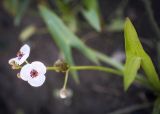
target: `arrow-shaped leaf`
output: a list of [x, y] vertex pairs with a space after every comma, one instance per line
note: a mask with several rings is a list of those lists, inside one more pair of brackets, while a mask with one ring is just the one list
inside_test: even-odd
[[138, 69], [140, 68], [141, 60], [141, 59], [142, 58], [133, 56], [129, 58], [127, 58], [126, 66], [125, 64], [124, 78], [124, 84], [125, 90], [127, 90], [131, 84], [132, 84], [136, 77]]
[[[125, 41], [125, 45], [126, 55], [127, 59], [126, 64], [128, 64], [130, 63], [127, 63], [129, 58], [133, 56], [138, 57], [142, 58], [141, 59], [141, 66], [145, 72], [147, 76], [147, 78], [150, 83], [156, 90], [160, 90], [160, 84], [157, 72], [156, 71], [152, 62], [152, 61], [148, 55], [144, 50], [141, 44], [136, 31], [133, 25], [129, 19], [130, 18], [127, 18], [125, 24], [124, 31]], [[127, 68], [124, 70], [128, 70], [128, 68], [124, 67]], [[130, 71], [126, 71], [124, 72], [128, 72]]]

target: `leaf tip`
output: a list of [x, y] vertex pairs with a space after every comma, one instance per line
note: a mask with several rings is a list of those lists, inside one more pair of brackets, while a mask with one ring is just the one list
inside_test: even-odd
[[126, 83], [125, 79], [124, 78], [124, 91], [126, 92], [130, 86], [132, 84]]
[[126, 17], [126, 21], [130, 21], [129, 17]]
[[128, 25], [132, 25], [132, 23], [129, 17], [126, 17], [125, 22], [125, 26]]

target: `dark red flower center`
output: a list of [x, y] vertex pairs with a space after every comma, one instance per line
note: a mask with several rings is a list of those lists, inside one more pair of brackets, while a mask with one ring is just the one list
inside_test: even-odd
[[38, 72], [36, 70], [32, 69], [30, 73], [30, 75], [33, 79], [34, 78], [38, 76]]
[[17, 54], [18, 59], [20, 60], [24, 55], [21, 51], [18, 51]]

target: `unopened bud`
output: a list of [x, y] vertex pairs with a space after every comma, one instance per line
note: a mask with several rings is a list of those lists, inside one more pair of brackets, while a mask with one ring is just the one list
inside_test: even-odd
[[20, 73], [17, 73], [17, 77], [20, 78], [21, 78], [20, 75]]
[[13, 60], [9, 60], [9, 62], [8, 62], [11, 66], [12, 69], [16, 69], [20, 67], [18, 66], [20, 65], [16, 64], [17, 63]]
[[8, 62], [10, 65], [15, 65], [15, 61], [13, 60], [12, 60]]
[[62, 88], [59, 93], [60, 98], [65, 99], [72, 96], [72, 91], [70, 89], [66, 89]]
[[57, 70], [55, 71], [60, 72], [66, 72], [69, 68], [69, 66], [64, 60], [58, 59], [54, 64], [55, 67], [57, 67]]
[[13, 70], [17, 68], [15, 65], [12, 65], [11, 67]]

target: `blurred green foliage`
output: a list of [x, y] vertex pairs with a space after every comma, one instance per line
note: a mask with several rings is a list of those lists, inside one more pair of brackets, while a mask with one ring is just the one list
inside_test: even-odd
[[[126, 56], [126, 61], [125, 66], [119, 62], [104, 54], [94, 50], [84, 44], [80, 39], [80, 38], [75, 35], [75, 33], [78, 29], [81, 21], [78, 19], [79, 14], [83, 17], [92, 28], [98, 32], [102, 31], [102, 18], [100, 13], [99, 0], [83, 0], [79, 1], [73, 0], [41, 0], [36, 2], [35, 1], [37, 8], [39, 5], [39, 10], [36, 12], [39, 12], [47, 26], [47, 28], [52, 36], [52, 38], [60, 49], [61, 52], [63, 53], [66, 60], [70, 65], [74, 65], [74, 60], [72, 56], [72, 48], [76, 48], [91, 61], [96, 64], [100, 64], [100, 62], [104, 62], [124, 73], [124, 89], [127, 90], [135, 80], [138, 73], [138, 71], [141, 67], [144, 71], [147, 77], [141, 77], [146, 79], [153, 89], [155, 93], [159, 95], [160, 89], [160, 83], [159, 78], [151, 59], [145, 51], [142, 46], [136, 31], [133, 25], [129, 19], [124, 20], [123, 14], [124, 8], [128, 0], [122, 0], [123, 5], [118, 8], [115, 13], [115, 17], [111, 19], [110, 24], [106, 24], [106, 29], [113, 32], [122, 31], [124, 27], [125, 46]], [[14, 23], [16, 26], [19, 25], [26, 10], [30, 8], [33, 1], [29, 0], [3, 0], [3, 5], [6, 10], [14, 17]], [[36, 28], [31, 25], [26, 28], [21, 35], [21, 39], [25, 40], [29, 37], [36, 32]], [[160, 101], [159, 96], [155, 103], [153, 114], [159, 114], [160, 110]], [[72, 71], [75, 81], [79, 82], [78, 81], [77, 73]], [[150, 7], [147, 4], [146, 7]], [[151, 18], [152, 22], [154, 20]], [[150, 0], [145, 0], [148, 1]], [[125, 27], [124, 25], [125, 22]]]
[[[77, 28], [78, 20], [78, 14], [82, 12], [82, 13], [88, 22], [95, 30], [100, 32], [101, 28], [101, 23], [99, 9], [98, 4], [98, 0], [84, 0], [78, 2], [78, 1], [70, 0], [59, 0], [49, 1], [51, 0], [45, 1], [46, 0], [41, 0], [37, 2], [37, 7], [39, 3], [40, 4], [44, 4], [48, 6], [51, 6], [50, 3], [54, 3], [52, 4], [57, 7], [55, 9], [58, 14], [59, 14], [61, 18], [73, 32], [76, 32], [78, 27]], [[36, 2], [29, 0], [3, 0], [3, 5], [6, 10], [12, 15], [15, 17], [14, 23], [16, 24], [14, 25], [19, 25], [22, 17], [27, 9], [29, 9], [31, 3], [36, 3]], [[70, 4], [75, 3], [74, 6]], [[77, 1], [78, 3], [76, 3]]]
[[154, 105], [153, 111], [152, 114], [160, 114], [160, 97], [158, 97], [155, 102]]
[[100, 32], [101, 30], [101, 25], [100, 16], [99, 9], [98, 0], [82, 0], [82, 2], [84, 6], [83, 10], [82, 8], [82, 13], [86, 19], [94, 29]]
[[[95, 51], [84, 44], [70, 29], [68, 29], [58, 16], [52, 11], [44, 6], [40, 6], [40, 11], [43, 18], [50, 32], [53, 37], [52, 37], [61, 50], [64, 54], [64, 56], [66, 60], [70, 65], [74, 65], [71, 49], [74, 48], [78, 49], [81, 53], [85, 55], [88, 59], [97, 64], [99, 64], [99, 60], [100, 60], [120, 69], [122, 68], [122, 65], [116, 61], [110, 58], [105, 55], [104, 55], [99, 52]], [[77, 76], [75, 76], [76, 81], [77, 80]], [[75, 74], [77, 73], [73, 72], [74, 75], [77, 75]]]
[[[46, 23], [50, 33], [51, 33], [52, 37], [56, 43], [59, 47], [65, 58], [70, 65], [74, 65], [74, 61], [72, 56], [72, 52], [71, 50], [72, 48], [76, 48], [82, 53], [90, 60], [95, 63], [99, 65], [100, 61], [104, 62], [118, 69], [123, 69], [123, 65], [115, 60], [103, 54], [92, 49], [87, 46], [73, 33], [77, 31], [79, 21], [78, 14], [81, 14], [94, 29], [99, 32], [101, 31], [101, 22], [100, 18], [101, 18], [99, 10], [98, 0], [89, 0], [91, 1], [85, 0], [80, 1], [68, 0], [59, 0], [49, 1], [41, 0], [37, 2], [37, 5], [41, 4], [40, 11], [41, 15]], [[3, 3], [6, 10], [15, 17], [15, 25], [19, 25], [22, 17], [24, 13], [27, 9], [27, 7], [30, 12], [29, 6], [32, 4], [33, 1], [27, 0], [4, 0]], [[33, 27], [33, 25], [30, 25], [24, 29], [20, 35], [20, 37], [21, 41], [25, 41], [32, 35], [37, 32], [37, 28]], [[77, 80], [76, 75], [77, 75], [76, 71], [71, 73], [74, 74], [75, 80]], [[55, 8], [51, 8], [54, 4]]]
[[12, 15], [15, 17], [14, 22], [15, 25], [19, 25], [22, 17], [24, 14], [26, 10], [29, 6], [30, 0], [3, 0], [3, 5], [6, 10]]

